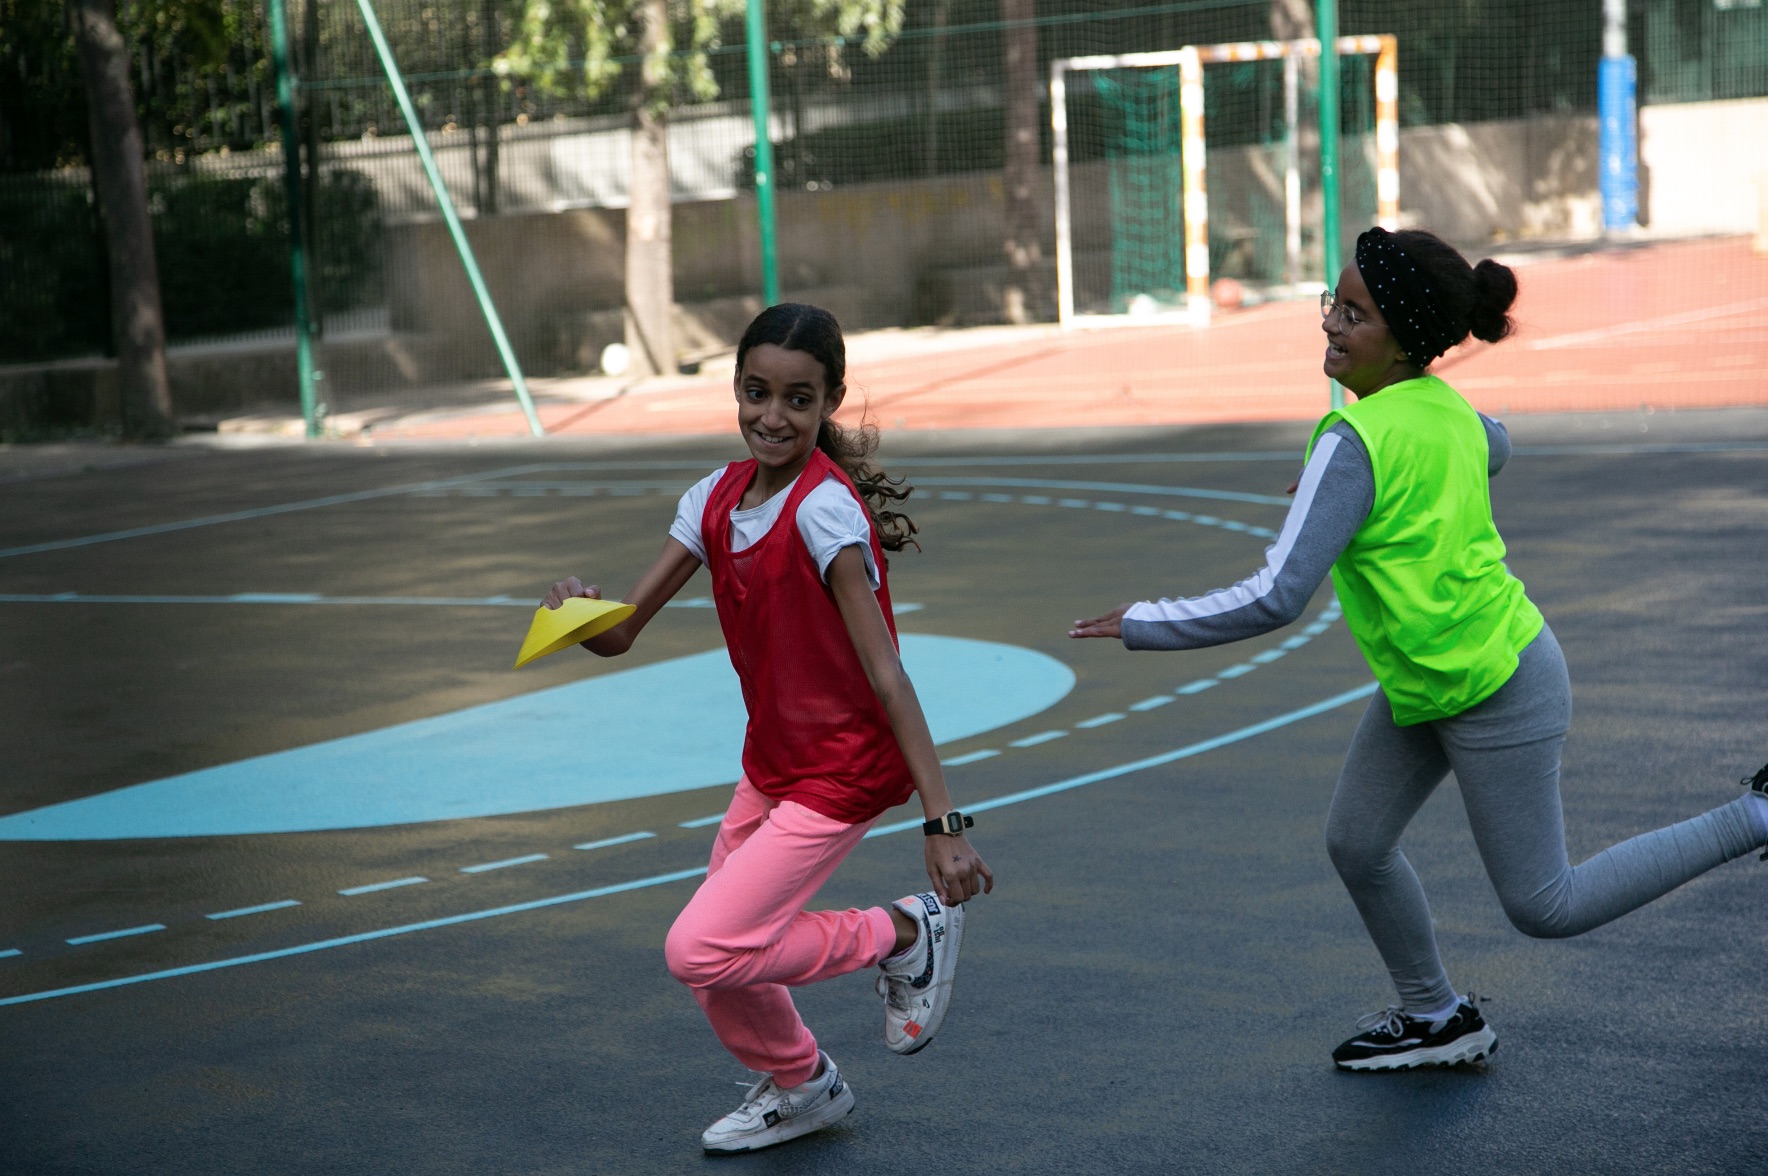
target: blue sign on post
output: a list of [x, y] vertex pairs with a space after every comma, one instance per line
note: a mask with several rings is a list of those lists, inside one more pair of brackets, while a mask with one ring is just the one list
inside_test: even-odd
[[1604, 228], [1611, 231], [1636, 227], [1638, 215], [1638, 163], [1636, 121], [1636, 61], [1630, 54], [1600, 58], [1598, 83], [1600, 193]]

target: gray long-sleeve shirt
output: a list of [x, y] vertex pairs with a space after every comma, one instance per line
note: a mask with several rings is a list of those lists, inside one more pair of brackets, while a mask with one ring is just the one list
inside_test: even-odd
[[[1342, 420], [1322, 435], [1299, 480], [1294, 500], [1277, 539], [1266, 551], [1266, 563], [1258, 572], [1233, 586], [1193, 598], [1167, 598], [1135, 604], [1125, 615], [1121, 627], [1123, 644], [1130, 649], [1186, 650], [1218, 645], [1267, 633], [1297, 619], [1331, 568], [1368, 517], [1374, 501], [1374, 477], [1367, 449], [1353, 428]], [[1510, 457], [1511, 445], [1504, 425], [1481, 415], [1489, 448], [1488, 476], [1496, 475]]]

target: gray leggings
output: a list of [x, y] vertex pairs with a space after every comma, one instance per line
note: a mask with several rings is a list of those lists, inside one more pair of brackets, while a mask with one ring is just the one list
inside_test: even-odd
[[1396, 727], [1385, 693], [1373, 696], [1357, 730], [1332, 801], [1327, 824], [1328, 850], [1409, 1012], [1427, 1012], [1445, 1007], [1456, 998], [1440, 961], [1424, 891], [1397, 843], [1407, 824], [1451, 768], [1457, 778], [1478, 851], [1507, 916], [1520, 931], [1534, 937], [1570, 937], [1617, 919], [1714, 867], [1764, 844], [1744, 797], [1694, 818], [1620, 842], [1574, 868], [1568, 862], [1558, 784], [1561, 752], [1571, 713], [1570, 688], [1563, 655], [1550, 629], [1545, 629], [1522, 653], [1516, 674], [1489, 699], [1453, 717], [1407, 727]]

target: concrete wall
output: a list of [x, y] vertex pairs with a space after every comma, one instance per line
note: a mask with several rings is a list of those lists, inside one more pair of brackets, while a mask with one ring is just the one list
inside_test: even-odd
[[[998, 320], [1007, 272], [1000, 249], [1005, 230], [1004, 191], [999, 173], [979, 173], [779, 194], [781, 281], [788, 294], [842, 288], [853, 328]], [[1418, 128], [1401, 133], [1402, 217], [1470, 247], [1526, 238], [1594, 236], [1600, 227], [1596, 180], [1596, 121], [1591, 117], [1546, 117], [1527, 120]], [[515, 214], [468, 222], [467, 231], [522, 360], [545, 372], [578, 367], [589, 346], [576, 324], [622, 304], [625, 213], [617, 209], [579, 209], [560, 212]], [[393, 329], [490, 343], [446, 232], [440, 223], [404, 223], [387, 229], [387, 266]], [[688, 305], [746, 295], [760, 286], [753, 197], [674, 205], [675, 278], [678, 300]], [[1245, 212], [1255, 201], [1281, 209], [1281, 166], [1267, 149], [1241, 148], [1212, 151], [1209, 166], [1213, 238], [1235, 242], [1218, 264], [1226, 273], [1253, 261], [1272, 269], [1270, 227], [1252, 223]], [[1079, 302], [1103, 303], [1109, 295], [1109, 179], [1104, 163], [1089, 163], [1071, 169]], [[1053, 318], [1054, 190], [1048, 170], [1038, 187], [1044, 258], [1044, 316]], [[1317, 193], [1308, 202], [1317, 217]]]
[[1458, 244], [1472, 247], [1528, 238], [1591, 238], [1601, 231], [1597, 162], [1597, 119], [1583, 116], [1542, 116], [1528, 119], [1411, 128], [1401, 132], [1399, 153], [1402, 220], [1410, 226], [1428, 229]]
[[1762, 222], [1764, 201], [1768, 201], [1768, 98], [1642, 107], [1640, 111], [1641, 219], [1651, 230], [1669, 235], [1742, 234], [1768, 231]]
[[[1000, 321], [1005, 196], [999, 173], [977, 173], [779, 195], [779, 262], [786, 296], [828, 305], [849, 328]], [[1544, 115], [1526, 120], [1413, 128], [1400, 133], [1402, 219], [1472, 249], [1527, 239], [1589, 239], [1600, 233], [1595, 118]], [[467, 221], [467, 232], [525, 369], [535, 374], [591, 370], [602, 345], [621, 338], [624, 211], [600, 208], [514, 214]], [[440, 222], [391, 224], [385, 236], [391, 336], [331, 341], [323, 351], [329, 397], [343, 408], [369, 391], [497, 375], [501, 367], [446, 232]], [[1644, 107], [1641, 112], [1642, 220], [1653, 234], [1768, 233], [1768, 99]], [[689, 354], [730, 343], [759, 306], [758, 244], [752, 196], [676, 203], [673, 228], [679, 335]], [[169, 359], [178, 412], [214, 413], [296, 398], [293, 361], [287, 344], [177, 349]], [[114, 365], [102, 359], [0, 369], [0, 427], [14, 429], [21, 420], [77, 421], [115, 419]], [[1209, 178], [1214, 235], [1258, 247], [1258, 228], [1244, 214], [1254, 201], [1278, 202], [1282, 179], [1268, 151], [1235, 149], [1211, 152]], [[1101, 302], [1109, 295], [1109, 188], [1105, 167], [1078, 165], [1071, 174], [1079, 302]], [[1054, 192], [1047, 171], [1037, 192], [1045, 231], [1042, 316], [1053, 318]]]

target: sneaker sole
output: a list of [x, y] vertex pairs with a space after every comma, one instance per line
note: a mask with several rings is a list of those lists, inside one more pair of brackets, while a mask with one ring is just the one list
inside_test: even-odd
[[782, 1122], [746, 1138], [716, 1145], [703, 1142], [703, 1151], [709, 1155], [733, 1155], [768, 1148], [825, 1128], [841, 1120], [854, 1110], [855, 1100], [849, 1085], [839, 1097], [808, 1113]]
[[1495, 1033], [1487, 1026], [1479, 1031], [1445, 1045], [1432, 1048], [1413, 1050], [1405, 1053], [1347, 1061], [1336, 1061], [1335, 1066], [1339, 1069], [1358, 1072], [1407, 1070], [1420, 1067], [1449, 1066], [1478, 1062], [1495, 1053], [1498, 1044]]
[[947, 908], [947, 941], [942, 955], [936, 957], [934, 975], [928, 986], [934, 995], [927, 1022], [923, 1025], [919, 1034], [909, 1039], [905, 1047], [889, 1046], [893, 1051], [905, 1056], [918, 1052], [929, 1044], [942, 1024], [948, 1010], [952, 994], [952, 986], [964, 931], [964, 911], [962, 905]]

